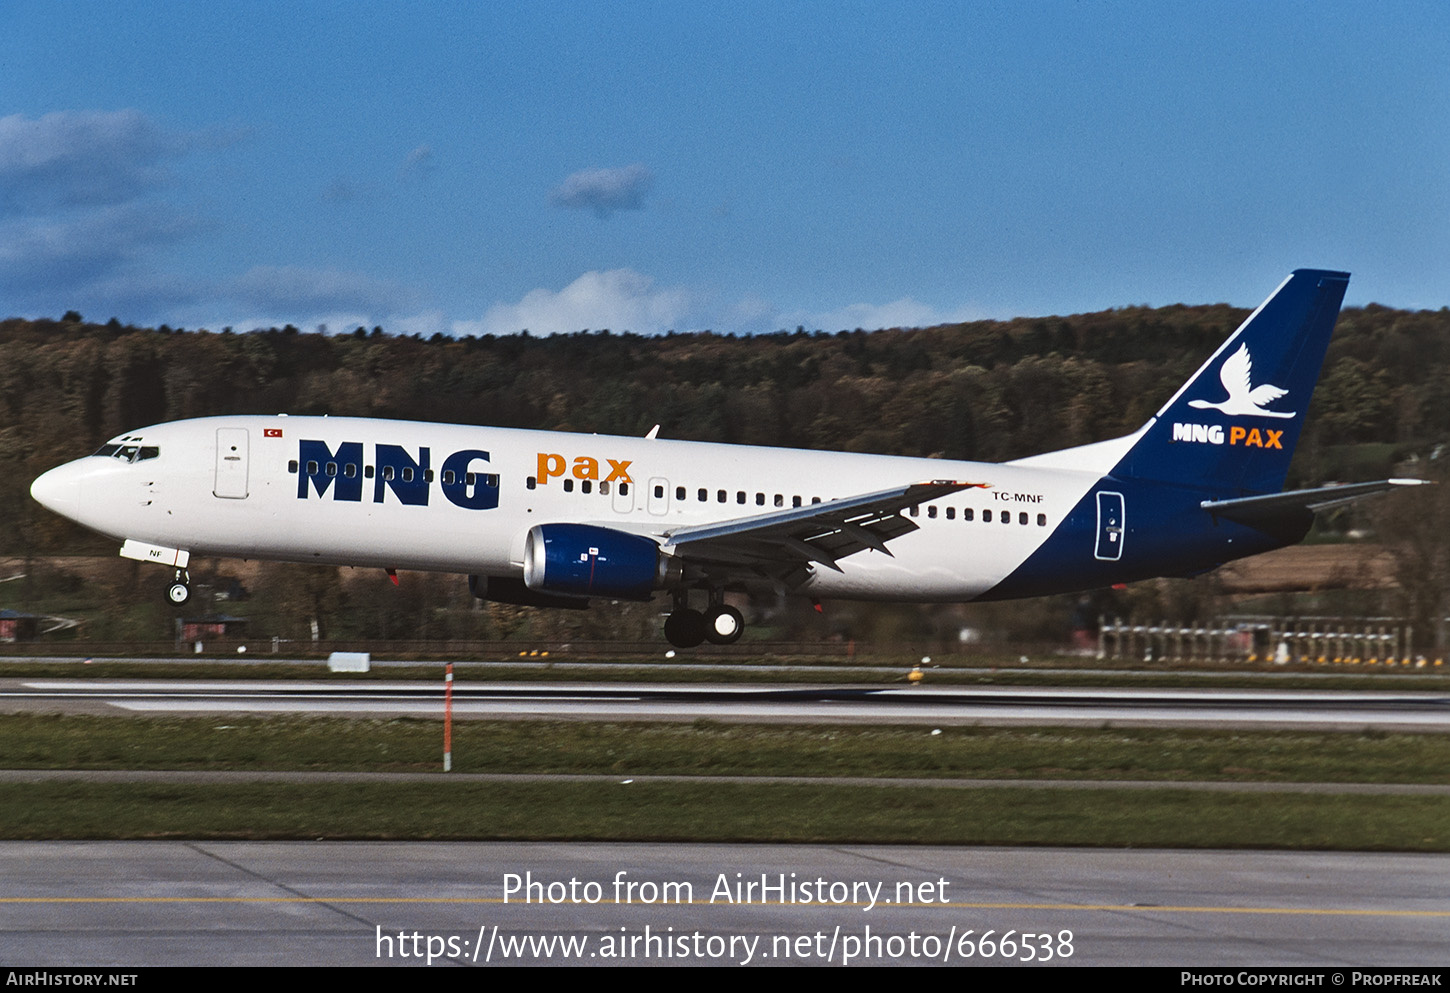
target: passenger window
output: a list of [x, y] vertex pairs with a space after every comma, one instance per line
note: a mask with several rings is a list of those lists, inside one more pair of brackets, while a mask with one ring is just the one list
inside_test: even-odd
[[621, 482], [619, 486], [619, 495], [624, 496], [628, 495], [630, 491], [629, 486], [630, 484], [626, 482]]
[[537, 484], [535, 476], [530, 476], [526, 478], [526, 489], [530, 490], [534, 490]]
[[927, 507], [927, 515], [929, 519], [935, 519], [938, 513], [938, 509], [934, 504]]
[[685, 500], [686, 494], [686, 488], [682, 486], [677, 486], [675, 493], [675, 499], [681, 501]]
[[919, 516], [919, 506], [911, 506], [908, 511], [910, 515], [914, 517]]
[[609, 482], [606, 480], [599, 483], [599, 491], [601, 495], [609, 495], [611, 487]]
[[1038, 526], [1045, 526], [1047, 523], [1047, 515], [1040, 512], [1037, 516], [1037, 522]]
[[963, 508], [963, 520], [969, 522], [974, 520], [974, 508]]
[[325, 472], [328, 477], [335, 477], [338, 473], [338, 465], [334, 462], [328, 462], [325, 467]]
[[708, 490], [705, 488], [699, 488], [697, 492], [697, 500], [700, 502], [708, 502]]
[[391, 466], [383, 466], [382, 478], [386, 481], [392, 481], [395, 476], [395, 467]]
[[444, 470], [442, 474], [441, 483], [445, 486], [452, 486], [454, 483], [456, 478], [453, 470]]
[[288, 472], [294, 474], [298, 472], [299, 464], [297, 460], [290, 460], [288, 464]]
[[581, 482], [581, 491], [586, 494], [592, 493], [592, 481], [587, 479]]
[[774, 507], [784, 507], [784, 499], [782, 494], [774, 494]]
[[319, 464], [315, 461], [309, 461], [307, 464], [307, 474], [310, 476], [314, 476], [318, 474]]
[[1027, 525], [1029, 520], [1029, 516], [1027, 512], [1019, 512], [1019, 525]]
[[755, 501], [757, 506], [764, 506], [766, 502], [765, 494], [761, 492], [757, 492]]
[[736, 499], [737, 504], [744, 505], [746, 502], [747, 497], [745, 491], [738, 491]]
[[571, 493], [574, 489], [574, 480], [571, 478], [567, 478], [563, 480], [563, 488], [566, 493]]
[[982, 520], [985, 522], [992, 522], [992, 512], [989, 508], [983, 511]]
[[947, 520], [951, 520], [955, 519], [955, 515], [956, 511], [954, 507], [947, 507], [945, 510], [945, 516]]
[[726, 490], [720, 489], [717, 493], [717, 502], [722, 503], [727, 502], [728, 495]]
[[348, 463], [343, 466], [343, 475], [347, 478], [351, 479], [357, 476], [357, 464]]
[[656, 484], [654, 487], [654, 497], [657, 499], [662, 499], [665, 494], [664, 486], [660, 484]]
[[792, 506], [796, 508], [801, 507], [803, 502], [800, 496], [797, 495], [792, 498], [793, 499]]
[[1011, 511], [1003, 511], [1000, 515], [1001, 522], [1005, 524], [1011, 524]]

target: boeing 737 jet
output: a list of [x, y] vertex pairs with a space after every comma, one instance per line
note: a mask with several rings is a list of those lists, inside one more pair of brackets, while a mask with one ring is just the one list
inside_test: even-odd
[[1393, 480], [1280, 492], [1349, 278], [1340, 271], [1299, 270], [1290, 275], [1148, 422], [1128, 436], [1000, 464], [754, 447], [640, 438], [340, 417], [218, 416], [145, 427], [111, 439], [94, 454], [43, 473], [30, 491], [47, 508], [121, 542], [121, 556], [158, 563], [173, 571], [167, 596], [178, 605], [189, 600], [189, 558], [201, 555], [467, 574], [477, 597], [516, 604], [579, 609], [594, 599], [646, 601], [663, 592], [672, 604], [663, 632], [674, 646], [735, 642], [745, 629], [742, 614], [723, 599], [728, 591], [772, 591], [823, 598], [950, 602], [1027, 597], [1101, 587], [1159, 576], [1186, 576], [1301, 540], [1317, 510], [1417, 480]]

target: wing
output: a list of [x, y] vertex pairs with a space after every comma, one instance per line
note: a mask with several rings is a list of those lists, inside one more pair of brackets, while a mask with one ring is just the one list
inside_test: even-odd
[[987, 486], [983, 483], [938, 480], [910, 484], [868, 494], [716, 523], [675, 528], [663, 533], [664, 547], [684, 559], [686, 581], [706, 573], [712, 582], [766, 583], [792, 589], [808, 579], [814, 564], [841, 571], [839, 560], [868, 548], [891, 555], [886, 543], [919, 527], [905, 516], [906, 509], [965, 489]]

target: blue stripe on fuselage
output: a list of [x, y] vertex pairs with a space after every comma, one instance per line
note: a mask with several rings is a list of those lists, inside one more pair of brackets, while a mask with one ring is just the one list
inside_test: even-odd
[[[1196, 575], [1232, 560], [1297, 543], [1307, 531], [1312, 515], [1286, 515], [1273, 533], [1212, 516], [1199, 505], [1212, 495], [1201, 489], [1105, 476], [1089, 490], [1047, 539], [1032, 555], [1000, 582], [976, 599], [994, 600], [1072, 592], [1155, 577]], [[1098, 559], [1099, 492], [1123, 494], [1124, 526], [1120, 559], [1112, 561]]]

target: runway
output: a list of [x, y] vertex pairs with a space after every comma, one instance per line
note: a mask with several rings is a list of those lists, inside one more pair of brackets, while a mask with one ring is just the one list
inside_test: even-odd
[[1100, 965], [1327, 967], [1444, 965], [1444, 930], [1450, 920], [1450, 857], [1425, 855], [842, 846], [471, 843], [32, 843], [0, 843], [0, 960], [10, 965], [239, 965], [800, 964]]
[[[453, 692], [453, 713], [460, 718], [560, 718], [598, 720], [725, 720], [748, 721], [1092, 725], [1450, 731], [1450, 695], [1436, 692], [984, 687], [881, 687], [572, 683], [458, 683]], [[443, 713], [443, 685], [414, 682], [212, 681], [35, 679], [0, 681], [0, 709], [106, 713], [290, 713], [439, 715]]]
[[[1359, 967], [1443, 965], [1445, 929], [1450, 920], [1450, 857], [1439, 855], [917, 847], [560, 843], [160, 842], [0, 842], [0, 961], [16, 966], [313, 965], [468, 966], [538, 964], [758, 964], [1147, 965], [1166, 967], [1325, 967], [1327, 975]], [[1251, 726], [1409, 727], [1444, 731], [1450, 703], [1443, 694], [1180, 690], [1108, 690], [932, 687], [873, 688], [511, 683], [460, 685], [454, 706], [463, 717], [1013, 723], [1165, 723]], [[442, 714], [440, 686], [408, 682], [108, 681], [35, 679], [0, 684], [0, 708], [105, 713], [214, 713]]]

